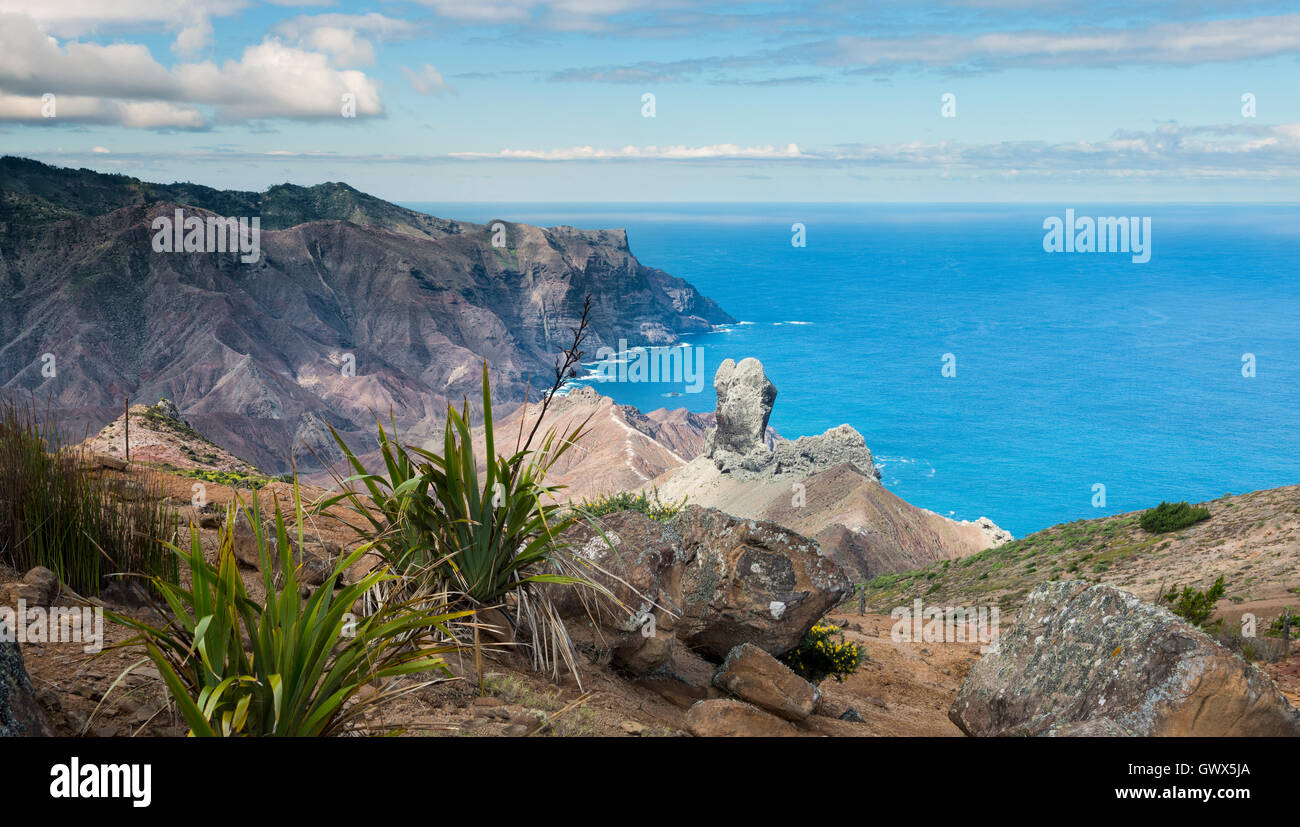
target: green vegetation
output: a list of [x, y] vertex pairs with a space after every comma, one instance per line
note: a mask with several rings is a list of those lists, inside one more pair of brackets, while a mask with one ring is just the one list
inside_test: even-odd
[[146, 408], [141, 417], [157, 429], [168, 431], [180, 437], [216, 448], [214, 444], [187, 424], [174, 419], [166, 414], [164, 406], [160, 403]]
[[[364, 698], [357, 696], [364, 685], [431, 670], [449, 674], [439, 655], [457, 649], [448, 623], [471, 612], [449, 610], [445, 594], [417, 593], [402, 601], [385, 602], [372, 614], [358, 620], [349, 614], [354, 601], [394, 576], [374, 571], [359, 582], [334, 591], [342, 573], [369, 550], [365, 545], [337, 562], [327, 580], [304, 600], [300, 593], [286, 525], [277, 503], [274, 540], [265, 536], [256, 497], [251, 510], [240, 505], [254, 529], [266, 596], [260, 603], [251, 599], [236, 566], [232, 531], [221, 529], [217, 566], [206, 561], [198, 528], [192, 525], [189, 551], [171, 546], [192, 574], [190, 589], [158, 578], [153, 581], [172, 611], [173, 622], [159, 627], [130, 616], [109, 613], [113, 620], [137, 631], [137, 636], [114, 647], [141, 647], [161, 674], [170, 695], [195, 736], [224, 737], [244, 735], [321, 736], [339, 733], [369, 709], [409, 690], [391, 683]], [[294, 508], [298, 544], [303, 542], [303, 507], [295, 485]], [[279, 567], [273, 564], [272, 541], [280, 551]], [[276, 568], [283, 572], [283, 584], [276, 584]], [[234, 524], [232, 507], [226, 524]]]
[[1148, 510], [1141, 515], [1140, 524], [1143, 529], [1152, 533], [1161, 533], [1178, 530], [1209, 518], [1210, 514], [1209, 510], [1203, 507], [1195, 507], [1184, 501], [1173, 503], [1163, 501], [1156, 507]]
[[1137, 532], [1138, 515], [1124, 515], [1089, 521], [1081, 520], [1053, 527], [958, 560], [940, 561], [919, 570], [881, 575], [859, 586], [865, 591], [868, 610], [886, 612], [896, 606], [909, 604], [915, 598], [943, 601], [952, 605], [994, 601], [1006, 611], [1014, 610], [1029, 591], [1048, 579], [1100, 579], [1131, 558], [1152, 552], [1165, 538]]
[[10, 398], [0, 405], [0, 560], [22, 572], [39, 565], [53, 570], [70, 588], [82, 595], [96, 595], [112, 574], [138, 572], [165, 581], [176, 580], [176, 560], [161, 541], [175, 537], [177, 522], [162, 502], [161, 480], [147, 475], [141, 481], [111, 477], [90, 467], [83, 453], [60, 445], [54, 418], [38, 416], [34, 403], [23, 407]]
[[854, 644], [845, 641], [841, 628], [823, 620], [811, 628], [797, 647], [781, 656], [780, 660], [793, 671], [812, 683], [819, 683], [827, 677], [832, 677], [841, 682], [848, 676], [854, 674], [865, 657], [865, 653]]
[[[254, 490], [258, 490], [271, 482], [273, 478], [237, 471], [221, 471], [210, 469], [179, 469], [175, 472], [181, 476], [238, 489], [243, 488]], [[273, 479], [292, 482], [292, 475], [286, 475]]]
[[1288, 616], [1290, 620], [1290, 635], [1292, 639], [1300, 638], [1300, 612], [1288, 606], [1277, 616], [1271, 622], [1263, 634], [1269, 636], [1282, 636], [1284, 625]]
[[1204, 626], [1215, 610], [1218, 602], [1223, 596], [1226, 589], [1224, 578], [1221, 574], [1210, 589], [1203, 591], [1197, 590], [1190, 586], [1185, 587], [1180, 591], [1175, 587], [1160, 597], [1161, 602], [1169, 604], [1171, 612], [1197, 626]]
[[[563, 514], [554, 501], [560, 487], [545, 484], [546, 473], [584, 435], [585, 422], [570, 432], [546, 431], [538, 448], [525, 447], [506, 457], [497, 456], [486, 362], [481, 376], [486, 471], [480, 478], [467, 405], [461, 412], [449, 406], [442, 454], [398, 443], [379, 425], [379, 444], [387, 475], [369, 474], [339, 435], [333, 435], [356, 474], [338, 482], [345, 492], [322, 502], [321, 509], [345, 500], [370, 526], [355, 527], [376, 548], [394, 571], [432, 590], [445, 589], [462, 595], [472, 609], [506, 604], [513, 621], [531, 640], [535, 666], [557, 671], [561, 660], [576, 674], [572, 644], [543, 584], [593, 585], [579, 573], [591, 564], [570, 554], [559, 536], [578, 519], [576, 514]], [[375, 514], [350, 486], [360, 481], [380, 514]]]
[[584, 500], [573, 509], [586, 518], [592, 519], [623, 511], [635, 511], [644, 514], [657, 521], [668, 521], [675, 517], [685, 508], [687, 501], [684, 496], [680, 502], [662, 503], [657, 487], [648, 495], [643, 491], [635, 493], [625, 492], [612, 495], [604, 495], [593, 500]]
[[[423, 589], [455, 593], [466, 608], [501, 607], [531, 652], [535, 667], [558, 673], [561, 662], [577, 675], [573, 643], [550, 598], [549, 586], [588, 587], [614, 601], [613, 595], [584, 576], [595, 564], [571, 553], [561, 536], [581, 515], [556, 504], [562, 487], [546, 483], [547, 472], [584, 436], [589, 419], [571, 430], [547, 429], [534, 444], [549, 405], [580, 360], [590, 306], [589, 298], [572, 344], [557, 367], [555, 381], [526, 440], [521, 437], [513, 454], [497, 455], [487, 363], [481, 370], [484, 470], [480, 475], [467, 400], [460, 411], [449, 405], [441, 455], [428, 449], [402, 445], [377, 422], [380, 452], [387, 474], [370, 474], [338, 434], [332, 432], [354, 474], [336, 481], [343, 492], [320, 503], [321, 510], [346, 500], [364, 523], [353, 527], [380, 553], [394, 572]], [[352, 488], [359, 482], [365, 492]]]

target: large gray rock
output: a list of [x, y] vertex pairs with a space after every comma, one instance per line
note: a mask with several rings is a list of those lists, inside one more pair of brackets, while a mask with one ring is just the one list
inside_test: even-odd
[[864, 476], [879, 480], [880, 472], [875, 466], [873, 456], [861, 434], [849, 425], [843, 424], [818, 435], [800, 437], [796, 440], [777, 443], [773, 452], [772, 474], [793, 474], [803, 478], [847, 462]]
[[0, 619], [0, 737], [27, 736], [53, 736], [52, 731], [36, 698], [34, 689], [25, 669], [18, 643], [7, 640], [11, 635]]
[[610, 591], [618, 603], [586, 589], [562, 586], [549, 590], [555, 607], [565, 619], [592, 624], [598, 642], [611, 649], [613, 662], [639, 675], [665, 665], [673, 654], [677, 621], [681, 613], [680, 587], [681, 571], [687, 562], [681, 554], [680, 536], [672, 525], [659, 522], [639, 512], [625, 511], [600, 517], [599, 530], [582, 523], [564, 537], [572, 546], [574, 558], [590, 564], [582, 575]]
[[716, 425], [705, 436], [705, 452], [710, 455], [719, 450], [742, 455], [758, 450], [766, 450], [764, 439], [768, 421], [777, 393], [775, 386], [769, 381], [759, 360], [749, 357], [741, 360], [738, 364], [729, 359], [723, 361], [715, 374], [714, 385], [717, 398]]
[[706, 433], [702, 452], [721, 471], [747, 480], [788, 474], [801, 479], [847, 462], [865, 476], [878, 480], [880, 475], [862, 435], [846, 423], [816, 436], [805, 436], [793, 441], [783, 440], [770, 447], [765, 440], [767, 425], [777, 393], [775, 386], [767, 379], [762, 364], [750, 356], [737, 364], [728, 358], [719, 366], [714, 382], [717, 397], [716, 426]]
[[751, 643], [778, 656], [795, 647], [815, 622], [852, 589], [852, 582], [828, 556], [824, 556], [817, 542], [770, 522], [736, 518], [714, 509], [689, 506], [675, 519], [687, 564], [681, 575], [682, 616], [676, 635], [694, 649], [721, 659], [739, 643]]
[[1300, 736], [1300, 715], [1286, 700], [1268, 676], [1172, 613], [1144, 602], [1128, 592], [1109, 585], [1072, 581], [1044, 583], [1029, 595], [1012, 629], [1001, 636], [997, 651], [985, 655], [972, 669], [948, 715], [967, 735], [1030, 735], [1131, 734], [1141, 736]]
[[643, 674], [665, 666], [680, 645], [720, 661], [737, 645], [750, 642], [773, 654], [781, 654], [796, 646], [808, 630], [853, 587], [851, 582], [814, 541], [769, 522], [738, 519], [716, 510], [690, 506], [670, 522], [657, 522], [640, 513], [624, 512], [599, 518], [603, 536], [584, 524], [565, 534], [576, 558], [591, 563], [587, 576], [607, 587], [622, 602], [622, 607], [577, 588], [553, 589], [552, 599], [563, 618], [594, 624], [617, 664]]

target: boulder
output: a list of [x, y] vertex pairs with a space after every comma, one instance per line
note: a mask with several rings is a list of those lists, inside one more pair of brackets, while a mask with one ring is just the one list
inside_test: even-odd
[[816, 687], [795, 673], [771, 655], [753, 644], [745, 643], [732, 649], [713, 677], [713, 683], [721, 689], [780, 717], [800, 722], [812, 715], [820, 699], [820, 694]]
[[769, 381], [759, 360], [750, 357], [741, 360], [738, 364], [729, 358], [723, 361], [715, 374], [714, 385], [717, 399], [716, 414], [716, 425], [707, 432], [705, 438], [705, 454], [712, 457], [717, 450], [743, 455], [758, 450], [767, 451], [764, 441], [768, 420], [777, 394], [775, 386]]
[[679, 644], [719, 661], [740, 643], [752, 642], [772, 654], [781, 654], [797, 645], [811, 626], [853, 586], [834, 562], [821, 554], [817, 543], [772, 523], [737, 519], [715, 510], [690, 506], [671, 521], [658, 522], [639, 512], [619, 512], [599, 519], [602, 534], [583, 524], [564, 535], [576, 560], [591, 563], [584, 575], [606, 587], [622, 605], [592, 591], [565, 587], [549, 592], [558, 611], [566, 620], [595, 624], [600, 644], [611, 649], [614, 662], [641, 675], [666, 665]]
[[4, 630], [0, 637], [0, 737], [25, 736], [35, 736], [48, 737], [54, 734], [38, 701], [33, 687], [25, 669], [19, 645], [6, 639], [13, 636], [9, 630]]
[[24, 601], [27, 608], [50, 607], [60, 594], [60, 580], [53, 571], [43, 566], [36, 566], [27, 572], [20, 581], [0, 587], [0, 604], [16, 609], [20, 601]]
[[249, 514], [244, 509], [236, 508], [233, 517], [233, 527], [229, 517], [223, 522], [223, 527], [232, 533], [232, 550], [237, 561], [246, 566], [259, 570], [261, 569], [261, 560], [256, 533], [252, 526]]
[[686, 715], [686, 725], [690, 732], [697, 737], [795, 737], [800, 734], [791, 723], [749, 704], [731, 699], [712, 699], [700, 701], [691, 706]]
[[667, 664], [676, 642], [675, 630], [680, 612], [680, 573], [685, 560], [679, 556], [680, 537], [671, 525], [658, 522], [639, 512], [624, 511], [599, 518], [599, 530], [585, 523], [573, 528], [565, 538], [572, 546], [575, 559], [588, 564], [582, 575], [609, 590], [617, 602], [590, 589], [565, 586], [549, 589], [555, 608], [567, 620], [595, 625], [599, 643], [612, 649], [612, 659], [617, 665], [641, 675]]
[[1109, 585], [1072, 581], [1044, 583], [1029, 595], [1012, 630], [1001, 635], [998, 648], [975, 663], [948, 715], [967, 735], [1081, 735], [1092, 734], [1154, 736], [1300, 736], [1300, 713], [1291, 707], [1268, 676], [1172, 613], [1144, 602], [1128, 592]]
[[722, 692], [713, 685], [713, 677], [716, 671], [716, 666], [685, 647], [675, 647], [667, 662], [636, 681], [636, 685], [655, 692], [666, 700], [683, 709], [688, 709], [698, 701], [722, 696]]
[[681, 553], [688, 562], [681, 574], [681, 613], [676, 636], [696, 651], [722, 659], [737, 645], [748, 642], [778, 656], [795, 647], [814, 623], [853, 588], [850, 580], [830, 558], [822, 555], [818, 543], [770, 522], [739, 519], [716, 510], [691, 505], [674, 520], [681, 537]]

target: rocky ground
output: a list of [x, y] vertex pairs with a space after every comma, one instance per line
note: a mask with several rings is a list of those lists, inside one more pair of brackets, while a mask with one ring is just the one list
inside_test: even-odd
[[[401, 699], [366, 721], [368, 732], [402, 731], [405, 735], [514, 736], [643, 736], [691, 734], [687, 708], [698, 698], [723, 698], [727, 694], [716, 688], [693, 689], [690, 697], [682, 698], [609, 660], [608, 652], [593, 644], [592, 630], [575, 623], [572, 630], [580, 646], [579, 681], [569, 674], [557, 682], [532, 670], [523, 653], [503, 646], [485, 652], [481, 693], [472, 653], [450, 659], [451, 676]], [[867, 656], [861, 671], [841, 684], [829, 678], [819, 686], [823, 696], [815, 713], [792, 727], [792, 734], [851, 736], [912, 735], [961, 735], [946, 714], [961, 681], [979, 655], [974, 645], [932, 646], [889, 641], [889, 617], [834, 610], [827, 615], [844, 628], [846, 639], [862, 646]], [[106, 737], [183, 735], [187, 728], [169, 704], [158, 672], [135, 650], [110, 648], [131, 636], [127, 628], [105, 621], [105, 652], [86, 654], [81, 643], [28, 643], [21, 653], [38, 698], [56, 734]], [[146, 473], [158, 479], [182, 521], [195, 520], [210, 559], [216, 556], [218, 513], [237, 496], [247, 502], [252, 492], [218, 484], [204, 484], [210, 508], [196, 509], [189, 503], [194, 479], [137, 465], [122, 471], [115, 462], [106, 462], [100, 472], [125, 481]], [[342, 520], [347, 512], [338, 508], [308, 522], [306, 548], [314, 553], [354, 548], [358, 540]], [[292, 501], [292, 486], [274, 481], [257, 492], [265, 509]], [[254, 598], [261, 593], [261, 573], [247, 565], [241, 571]], [[148, 609], [106, 596], [108, 608], [144, 616]], [[0, 566], [0, 594], [22, 579], [22, 573]], [[302, 497], [311, 501], [326, 491], [305, 485]], [[52, 599], [56, 605], [75, 602], [70, 594]], [[715, 664], [708, 664], [703, 682], [707, 684]], [[854, 720], [840, 720], [852, 708]]]

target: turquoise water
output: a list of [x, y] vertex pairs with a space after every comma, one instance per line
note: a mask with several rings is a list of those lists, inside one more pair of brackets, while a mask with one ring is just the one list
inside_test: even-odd
[[[1300, 482], [1300, 206], [1087, 205], [753, 205], [411, 204], [433, 214], [478, 222], [500, 217], [533, 224], [628, 228], [631, 249], [642, 262], [686, 279], [744, 323], [689, 340], [704, 348], [705, 390], [686, 394], [683, 385], [600, 382], [601, 392], [646, 410], [662, 407], [714, 408], [711, 376], [723, 358], [758, 357], [779, 392], [771, 423], [784, 437], [813, 434], [847, 421], [864, 434], [890, 489], [912, 503], [964, 520], [986, 515], [1018, 536], [1056, 523], [1149, 507], [1162, 499], [1195, 500]], [[1153, 254], [1145, 265], [1119, 253], [1049, 254], [1043, 250], [1043, 218], [1064, 215], [1068, 206], [1081, 216], [1150, 216]], [[807, 247], [791, 246], [794, 222], [806, 225]], [[1255, 354], [1256, 376], [1242, 376], [1243, 353]], [[944, 353], [955, 356], [955, 376], [942, 375]], [[1105, 506], [1094, 505], [1097, 483], [1105, 486]]]

